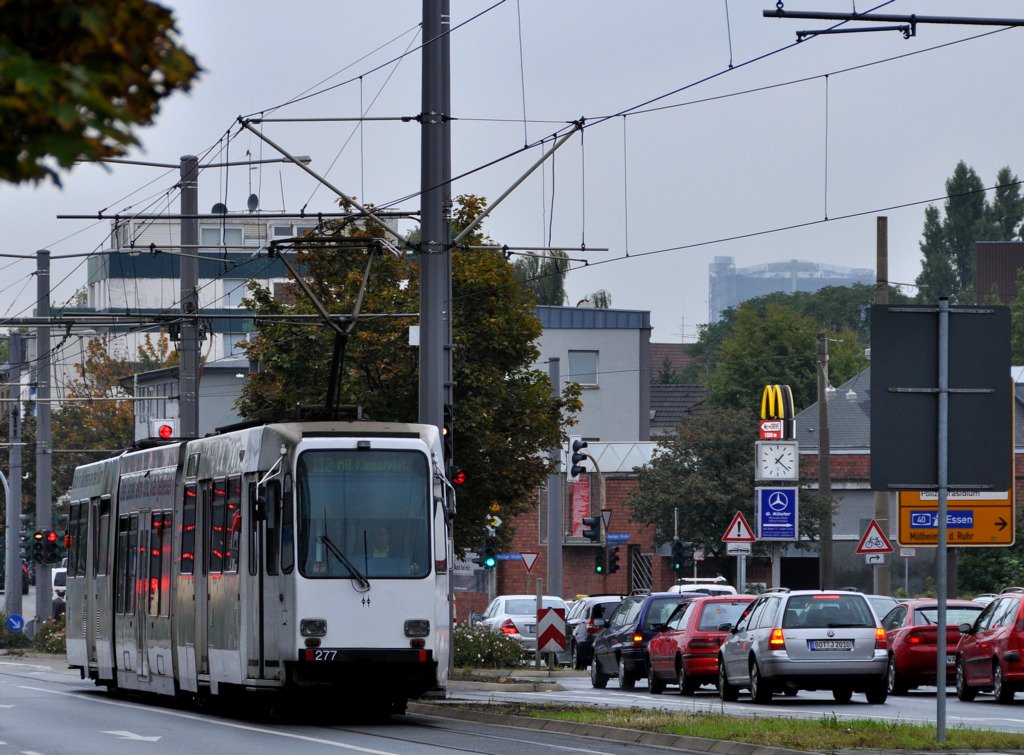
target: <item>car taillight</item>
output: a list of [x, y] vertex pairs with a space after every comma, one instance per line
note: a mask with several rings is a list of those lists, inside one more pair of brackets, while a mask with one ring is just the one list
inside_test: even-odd
[[769, 648], [775, 650], [785, 650], [785, 641], [783, 633], [780, 627], [772, 630], [769, 640]]
[[592, 619], [591, 619], [586, 622], [586, 632], [589, 634], [593, 633], [594, 634], [601, 632], [602, 627], [595, 626]]
[[721, 645], [721, 641], [716, 638], [695, 638], [690, 640], [689, 647], [694, 650], [718, 649]]
[[925, 638], [923, 636], [921, 632], [913, 631], [908, 633], [906, 642], [909, 644], [921, 644], [925, 642]]
[[518, 634], [518, 631], [514, 623], [511, 619], [506, 619], [501, 628], [501, 632], [507, 634]]
[[888, 650], [888, 640], [884, 629], [879, 626], [876, 630], [875, 650]]
[[632, 642], [635, 647], [642, 647], [644, 639], [642, 633], [636, 632], [632, 637]]

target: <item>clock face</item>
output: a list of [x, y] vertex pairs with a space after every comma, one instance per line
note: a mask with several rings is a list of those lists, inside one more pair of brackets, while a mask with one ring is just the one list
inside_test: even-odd
[[759, 479], [776, 480], [798, 480], [797, 446], [793, 443], [758, 443], [757, 448], [757, 470]]

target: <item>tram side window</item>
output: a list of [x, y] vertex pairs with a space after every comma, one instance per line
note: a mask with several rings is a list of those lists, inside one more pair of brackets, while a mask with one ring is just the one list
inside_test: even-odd
[[236, 573], [238, 569], [241, 526], [241, 479], [237, 477], [230, 477], [227, 482], [227, 502], [225, 516], [225, 553], [223, 567], [224, 573]]
[[74, 577], [86, 577], [87, 555], [88, 550], [87, 545], [89, 500], [84, 500], [78, 503], [76, 510], [72, 512], [71, 519], [70, 533], [72, 537], [69, 563], [69, 567], [73, 564]]
[[270, 480], [266, 486], [267, 507], [266, 558], [266, 571], [267, 575], [273, 576], [278, 574], [278, 557], [280, 550], [281, 512], [281, 505], [280, 484], [278, 480]]
[[83, 544], [79, 534], [83, 507], [83, 502], [76, 502], [71, 504], [68, 522], [68, 531], [72, 538], [71, 542], [71, 546], [68, 552], [68, 558], [67, 577], [75, 577], [83, 575], [84, 571], [79, 570], [80, 561], [79, 554], [82, 549]]
[[209, 549], [208, 574], [218, 574], [223, 571], [224, 555], [226, 545], [225, 530], [226, 486], [226, 480], [218, 480], [213, 483], [210, 511], [209, 538], [210, 542]]
[[119, 567], [117, 575], [117, 614], [133, 614], [135, 610], [135, 580], [137, 572], [137, 515], [119, 517], [118, 526], [118, 561]]
[[283, 574], [289, 574], [293, 571], [295, 557], [294, 550], [294, 506], [291, 475], [287, 474], [284, 479], [282, 504], [281, 535], [281, 568]]
[[182, 545], [180, 569], [180, 575], [193, 575], [195, 566], [195, 549], [196, 495], [196, 487], [194, 483], [185, 486], [182, 513], [182, 534], [181, 539]]
[[150, 542], [149, 578], [150, 582], [148, 613], [153, 616], [168, 615], [168, 605], [172, 523], [170, 511], [155, 511], [152, 515]]
[[99, 499], [92, 499], [94, 510], [94, 525], [93, 540], [96, 544], [94, 551], [93, 576], [106, 576], [109, 561], [110, 549], [110, 529], [111, 525], [110, 504], [110, 497], [106, 497]]
[[259, 522], [256, 516], [253, 515], [252, 507], [256, 505], [257, 486], [255, 481], [249, 481], [247, 488], [247, 500], [250, 507], [248, 561], [248, 573], [254, 577], [258, 572], [258, 550], [257, 546], [259, 527]]

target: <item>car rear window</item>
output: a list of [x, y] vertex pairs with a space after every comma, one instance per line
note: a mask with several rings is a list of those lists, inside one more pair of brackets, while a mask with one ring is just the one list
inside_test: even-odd
[[525, 599], [523, 600], [510, 600], [506, 605], [506, 613], [514, 615], [536, 614], [536, 601]]
[[[973, 623], [983, 609], [981, 605], [974, 607], [947, 607], [946, 619], [947, 625], [958, 625], [964, 623]], [[915, 612], [915, 625], [933, 625], [938, 623], [938, 607], [918, 609]]]
[[824, 594], [790, 596], [781, 627], [785, 628], [868, 627], [875, 626], [875, 619], [865, 599], [861, 595]]
[[720, 625], [727, 623], [731, 625], [736, 624], [742, 614], [744, 608], [749, 604], [749, 600], [706, 602], [702, 608], [697, 627], [698, 631], [716, 631]]
[[66, 586], [66, 573], [67, 572], [63, 571], [53, 573], [53, 586]]

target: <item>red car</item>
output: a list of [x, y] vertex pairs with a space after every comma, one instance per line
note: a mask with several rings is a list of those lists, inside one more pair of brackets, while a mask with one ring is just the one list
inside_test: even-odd
[[[900, 695], [921, 685], [935, 685], [937, 677], [938, 599], [916, 599], [901, 602], [883, 617], [882, 624], [889, 639], [888, 691], [890, 695]], [[985, 608], [980, 604], [965, 600], [947, 599], [946, 604], [946, 685], [955, 682], [955, 656], [960, 637], [958, 626], [964, 623], [972, 623]]]
[[972, 701], [980, 690], [991, 690], [999, 703], [1011, 703], [1016, 691], [1024, 688], [1024, 592], [1019, 588], [1011, 588], [1002, 592], [999, 597], [987, 605], [972, 624], [962, 623], [958, 629], [962, 634], [956, 652], [956, 696], [963, 701]]
[[651, 694], [660, 694], [668, 683], [677, 684], [681, 695], [692, 695], [701, 684], [716, 684], [718, 677], [718, 650], [730, 630], [753, 599], [753, 595], [728, 595], [691, 598], [679, 605], [663, 624], [655, 627], [661, 631], [650, 640], [648, 647], [648, 689]]

